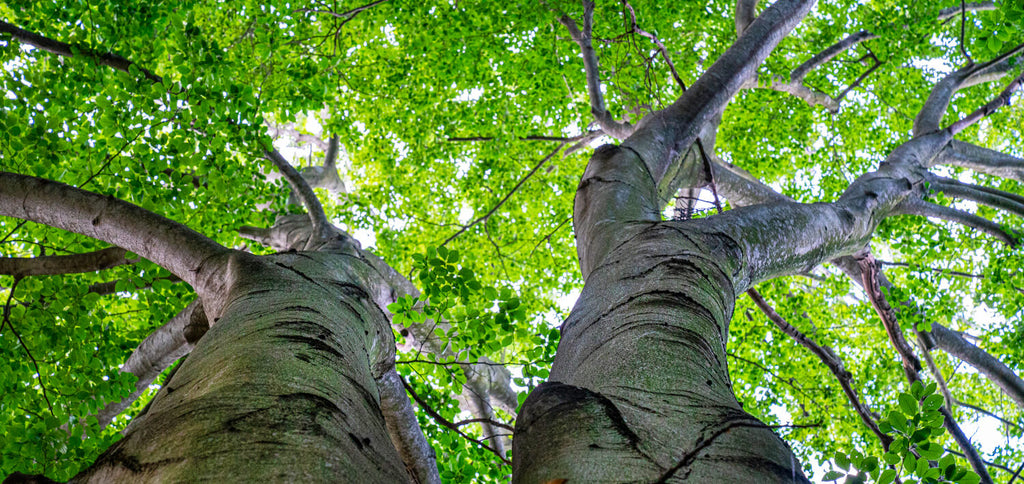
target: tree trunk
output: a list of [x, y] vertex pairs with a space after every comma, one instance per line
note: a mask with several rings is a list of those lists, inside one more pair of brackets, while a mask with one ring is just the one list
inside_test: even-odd
[[394, 345], [387, 319], [369, 295], [375, 283], [373, 269], [359, 258], [317, 253], [291, 253], [267, 257], [231, 271], [234, 280], [222, 315], [121, 441], [110, 448], [90, 469], [76, 477], [76, 481], [107, 482], [192, 482], [199, 481], [262, 482], [407, 482], [409, 478], [386, 430], [376, 381], [393, 363]]

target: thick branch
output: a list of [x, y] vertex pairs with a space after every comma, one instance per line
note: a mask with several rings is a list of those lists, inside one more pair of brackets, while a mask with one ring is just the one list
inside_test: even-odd
[[399, 453], [408, 472], [416, 484], [441, 484], [437, 466], [435, 451], [426, 440], [417, 420], [401, 378], [393, 367], [377, 381], [380, 394], [382, 413], [387, 416], [385, 422], [389, 436]]
[[197, 332], [187, 332], [192, 338], [186, 337], [186, 329], [190, 327], [202, 326], [206, 321], [202, 305], [197, 300], [187, 306], [161, 327], [146, 337], [121, 367], [121, 372], [134, 374], [137, 378], [135, 390], [132, 394], [120, 401], [107, 404], [97, 416], [101, 426], [105, 427], [115, 417], [130, 406], [166, 368], [191, 351], [194, 342], [198, 340]]
[[981, 186], [963, 183], [957, 180], [935, 177], [935, 181], [929, 187], [950, 196], [962, 199], [974, 201], [1024, 217], [1024, 197], [1010, 193]]
[[31, 45], [41, 50], [66, 57], [82, 57], [94, 60], [97, 64], [111, 67], [124, 72], [130, 72], [130, 67], [134, 64], [141, 74], [154, 83], [161, 83], [161, 77], [139, 66], [128, 59], [112, 53], [91, 53], [88, 48], [81, 46], [75, 46], [48, 38], [38, 34], [27, 31], [5, 22], [0, 21], [0, 32], [11, 34], [16, 39], [25, 44]]
[[223, 275], [208, 264], [211, 259], [231, 253], [229, 249], [181, 224], [119, 199], [89, 192], [61, 183], [24, 175], [0, 172], [0, 214], [32, 221], [92, 237], [133, 252], [165, 268], [198, 290], [219, 290], [225, 283]]
[[[311, 222], [313, 226], [313, 234], [317, 241], [329, 238], [329, 228], [330, 224], [327, 218], [322, 205], [313, 190], [298, 171], [275, 149], [265, 151], [265, 155], [278, 168], [297, 194], [303, 205], [307, 210]], [[311, 239], [311, 243], [317, 242]]]
[[757, 18], [740, 37], [678, 100], [666, 109], [653, 113], [622, 145], [638, 154], [657, 185], [673, 161], [695, 141], [705, 123], [723, 108], [775, 47], [806, 14], [814, 4], [814, 0], [781, 0], [776, 2]]
[[1016, 246], [1016, 241], [1014, 236], [1006, 232], [1000, 225], [981, 217], [959, 210], [918, 200], [913, 200], [903, 204], [898, 208], [897, 213], [908, 215], [914, 215], [937, 218], [950, 221], [970, 227], [986, 233], [998, 239], [1009, 246]]
[[961, 166], [982, 173], [1024, 182], [1024, 159], [997, 151], [960, 141], [955, 140], [934, 160], [935, 164]]
[[31, 258], [0, 258], [0, 274], [22, 277], [29, 276], [69, 274], [91, 272], [107, 269], [118, 266], [135, 263], [138, 259], [126, 259], [127, 251], [117, 247], [113, 247], [92, 252], [79, 254], [59, 256], [43, 256]]
[[1024, 381], [1016, 373], [986, 351], [972, 344], [957, 333], [937, 323], [932, 323], [932, 334], [938, 346], [951, 355], [969, 364], [983, 374], [998, 387], [1020, 407], [1024, 410]]
[[735, 12], [735, 24], [737, 37], [741, 36], [748, 26], [753, 22], [756, 17], [756, 9], [758, 0], [737, 0]]

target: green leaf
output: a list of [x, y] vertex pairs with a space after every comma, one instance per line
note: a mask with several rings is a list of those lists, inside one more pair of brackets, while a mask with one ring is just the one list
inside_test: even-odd
[[893, 482], [896, 476], [896, 471], [892, 469], [884, 469], [879, 476], [876, 482], [878, 484], [889, 484]]
[[902, 411], [908, 416], [916, 415], [919, 411], [917, 399], [915, 399], [912, 395], [905, 393], [900, 393], [898, 396], [899, 405]]
[[846, 475], [845, 473], [832, 470], [826, 472], [822, 477], [822, 481], [828, 482], [829, 481], [834, 481]]

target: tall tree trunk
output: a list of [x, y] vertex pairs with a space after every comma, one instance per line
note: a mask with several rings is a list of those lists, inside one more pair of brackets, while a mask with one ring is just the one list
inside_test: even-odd
[[192, 482], [197, 481], [264, 482], [407, 482], [409, 478], [386, 431], [376, 381], [393, 364], [394, 345], [387, 319], [369, 294], [376, 283], [374, 270], [360, 258], [318, 253], [291, 253], [267, 257], [233, 269], [231, 287], [223, 313], [125, 436], [76, 480], [95, 482]]

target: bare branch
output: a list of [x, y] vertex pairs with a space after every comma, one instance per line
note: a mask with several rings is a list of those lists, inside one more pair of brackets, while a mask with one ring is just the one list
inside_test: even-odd
[[13, 25], [0, 21], [0, 32], [11, 34], [16, 39], [21, 42], [35, 47], [41, 50], [66, 57], [81, 57], [94, 60], [97, 64], [110, 67], [130, 74], [130, 66], [134, 65], [144, 77], [155, 83], [163, 82], [161, 77], [139, 66], [130, 60], [112, 53], [94, 53], [88, 47], [69, 44], [48, 38], [38, 34], [27, 31]]
[[938, 15], [938, 20], [942, 21], [950, 19], [961, 14], [962, 11], [972, 12], [979, 11], [987, 11], [994, 10], [997, 8], [993, 1], [969, 3], [960, 7], [950, 7], [941, 10]]
[[937, 323], [932, 323], [932, 334], [938, 346], [951, 355], [969, 364], [983, 374], [998, 387], [1020, 407], [1024, 410], [1024, 381], [1012, 370], [989, 353], [969, 342], [957, 333]]
[[205, 315], [200, 301], [196, 299], [161, 327], [151, 333], [140, 344], [120, 368], [121, 372], [134, 374], [137, 378], [134, 392], [120, 401], [107, 404], [97, 416], [101, 426], [105, 427], [119, 414], [130, 406], [166, 368], [191, 351], [194, 342], [198, 340], [193, 332], [191, 340], [186, 337], [186, 328], [191, 325], [200, 326], [205, 322]]
[[948, 128], [954, 135], [966, 128], [972, 125], [981, 119], [992, 114], [1001, 107], [1009, 105], [1010, 99], [1012, 95], [1024, 82], [1024, 72], [1022, 74], [1009, 83], [1005, 89], [994, 99], [962, 119], [951, 124]]
[[806, 75], [815, 69], [830, 61], [838, 55], [859, 43], [876, 38], [878, 36], [868, 31], [861, 31], [850, 35], [818, 53], [792, 71], [790, 75], [790, 83], [801, 83]]
[[997, 151], [960, 141], [955, 140], [934, 160], [934, 164], [961, 166], [982, 173], [1024, 182], [1024, 159]]
[[1016, 241], [1014, 236], [1006, 232], [1000, 225], [981, 217], [956, 209], [926, 202], [922, 200], [910, 200], [900, 205], [894, 212], [895, 214], [914, 215], [937, 218], [950, 221], [982, 231], [998, 239], [1009, 246], [1016, 246]]
[[944, 418], [944, 425], [951, 436], [963, 453], [959, 455], [964, 458], [971, 464], [972, 468], [981, 478], [980, 482], [986, 484], [995, 484], [988, 472], [986, 463], [981, 457], [971, 443], [969, 438], [965, 435], [953, 417], [951, 412], [945, 405], [939, 409]]
[[870, 410], [860, 399], [856, 391], [853, 387], [852, 374], [846, 370], [842, 361], [831, 348], [819, 345], [786, 321], [771, 307], [755, 289], [749, 289], [747, 293], [755, 303], [774, 324], [783, 332], [816, 355], [829, 369], [837, 379], [852, 406], [863, 422], [879, 439], [886, 451], [893, 439], [880, 430], [872, 415]]
[[739, 37], [756, 18], [756, 9], [758, 0], [737, 0], [735, 12], [735, 24], [737, 37]]
[[31, 258], [0, 258], [0, 274], [22, 277], [28, 276], [69, 274], [91, 272], [107, 269], [122, 265], [136, 263], [139, 259], [126, 259], [127, 250], [115, 247], [87, 253], [61, 256], [43, 256]]
[[55, 416], [52, 404], [47, 394], [46, 386], [43, 380], [44, 373], [41, 371], [37, 360], [33, 355], [14, 325], [10, 320], [11, 312], [11, 307], [18, 284], [23, 279], [16, 277], [11, 287], [7, 298], [2, 310], [2, 319], [0, 319], [0, 332], [5, 325], [10, 328], [11, 331], [35, 368], [35, 376], [38, 382], [43, 398], [52, 417]]
[[628, 123], [621, 123], [615, 120], [607, 110], [601, 88], [600, 74], [598, 58], [592, 44], [592, 30], [594, 7], [594, 0], [583, 0], [584, 13], [582, 31], [574, 20], [564, 13], [558, 20], [567, 29], [571, 37], [581, 49], [587, 81], [587, 86], [592, 115], [606, 134], [618, 139], [624, 139], [630, 135], [634, 128]]
[[988, 206], [1001, 209], [1020, 216], [1024, 217], [1024, 197], [1010, 193], [982, 186], [963, 183], [953, 179], [934, 177], [936, 181], [930, 184], [930, 188], [951, 196], [981, 203]]
[[330, 223], [327, 218], [322, 205], [310, 186], [302, 176], [276, 149], [264, 151], [265, 156], [276, 166], [298, 195], [303, 205], [307, 210], [311, 222], [313, 226], [313, 237], [310, 242], [323, 240], [330, 236], [329, 231]]
[[649, 115], [646, 121], [621, 146], [637, 154], [647, 167], [649, 172], [657, 185], [679, 154], [684, 152], [696, 139], [707, 122], [722, 110], [778, 44], [807, 13], [815, 2], [811, 0], [779, 0], [766, 9], [744, 32], [740, 37], [680, 98], [667, 108]]
[[[661, 56], [668, 66], [678, 86], [685, 91], [686, 87], [678, 73], [672, 61], [664, 44], [653, 34], [641, 29], [638, 25], [635, 12], [631, 4], [626, 0], [621, 1], [628, 11], [630, 15], [631, 27], [632, 32], [636, 33], [652, 41], [658, 49]], [[751, 0], [755, 3], [758, 0]]]
[[464, 225], [460, 230], [446, 239], [439, 245], [443, 246], [463, 233], [470, 228], [481, 222], [488, 220], [516, 191], [548, 161], [564, 147], [566, 143], [562, 142], [558, 147], [543, 158], [522, 178], [519, 181], [495, 206], [485, 214], [475, 219], [468, 224]]
[[[19, 174], [0, 172], [0, 214], [32, 221], [95, 238], [138, 254], [165, 268], [200, 291], [207, 289], [217, 291], [225, 284], [223, 274], [208, 264], [212, 258], [233, 253], [229, 249], [181, 224], [122, 200], [96, 194], [57, 182]], [[217, 271], [217, 277], [206, 278]]]
[[393, 367], [381, 376], [377, 381], [380, 392], [381, 410], [385, 417], [386, 428], [393, 444], [398, 451], [411, 477], [416, 484], [441, 484], [437, 466], [435, 452], [424, 436], [405, 390], [401, 377]]
[[957, 405], [971, 409], [977, 412], [995, 419], [1005, 425], [1014, 427], [1020, 430], [1024, 430], [1024, 427], [1017, 423], [1011, 421], [985, 409], [969, 403], [958, 400], [954, 402]]
[[497, 451], [480, 440], [470, 436], [465, 433], [454, 423], [446, 419], [438, 413], [424, 400], [415, 391], [404, 379], [401, 379], [402, 384], [408, 392], [422, 409], [433, 419], [440, 425], [455, 432], [464, 438], [473, 442], [494, 454], [506, 465], [511, 465], [511, 462]]

